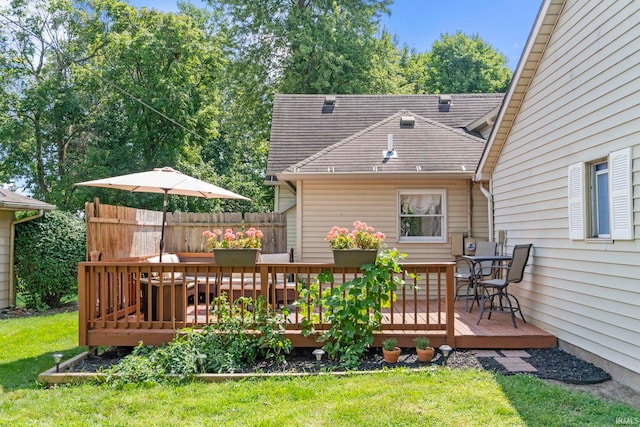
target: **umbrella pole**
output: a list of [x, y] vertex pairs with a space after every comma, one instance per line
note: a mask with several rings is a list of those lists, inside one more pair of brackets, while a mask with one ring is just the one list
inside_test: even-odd
[[161, 232], [160, 247], [159, 261], [161, 264], [162, 260], [162, 255], [164, 251], [165, 228], [166, 220], [166, 214], [168, 198], [168, 189], [165, 189], [164, 192], [163, 208], [163, 212]]

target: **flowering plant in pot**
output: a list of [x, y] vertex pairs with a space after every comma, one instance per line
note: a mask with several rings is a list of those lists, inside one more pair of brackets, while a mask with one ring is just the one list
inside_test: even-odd
[[401, 350], [397, 345], [397, 340], [393, 338], [390, 338], [383, 341], [382, 346], [383, 344], [383, 354], [385, 362], [390, 363], [397, 363]]
[[349, 249], [379, 249], [382, 245], [385, 238], [384, 234], [380, 232], [376, 232], [374, 228], [358, 220], [353, 223], [354, 229], [350, 231], [346, 228], [334, 226], [324, 239], [328, 241], [331, 248], [340, 250]]
[[[244, 232], [241, 231], [235, 232], [231, 229], [226, 229], [223, 233], [220, 229], [208, 230], [203, 232], [203, 236], [207, 238], [207, 246], [209, 249], [228, 248], [233, 248], [238, 249], [242, 248], [261, 249], [261, 240], [264, 236], [261, 230], [252, 227]], [[221, 235], [223, 239], [219, 239]]]
[[207, 238], [207, 247], [213, 251], [215, 263], [220, 266], [250, 266], [255, 265], [257, 256], [261, 247], [261, 240], [264, 236], [261, 231], [252, 227], [244, 232], [241, 231], [235, 232], [231, 229], [227, 229], [223, 232], [218, 229], [203, 232], [203, 236]]
[[413, 341], [416, 347], [416, 351], [418, 356], [418, 360], [421, 362], [429, 362], [433, 358], [434, 352], [434, 348], [429, 346], [430, 342], [428, 338], [422, 337], [416, 337]]
[[371, 264], [375, 263], [377, 251], [382, 248], [385, 235], [380, 232], [376, 232], [374, 228], [361, 221], [356, 221], [353, 223], [354, 229], [350, 231], [346, 228], [341, 228], [335, 225], [325, 237], [333, 251], [335, 265], [340, 267], [361, 266], [364, 264]]

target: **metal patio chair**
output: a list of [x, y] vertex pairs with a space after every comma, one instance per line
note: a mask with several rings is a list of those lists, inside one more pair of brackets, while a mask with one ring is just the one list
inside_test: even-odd
[[[461, 259], [456, 262], [456, 270], [454, 275], [456, 283], [456, 287], [455, 298], [465, 298], [465, 310], [470, 312], [473, 307], [473, 302], [479, 302], [479, 295], [475, 286], [475, 280], [489, 277], [493, 272], [493, 261], [487, 261], [483, 262], [476, 266], [474, 271], [474, 265], [469, 260]], [[497, 246], [496, 241], [490, 242], [477, 242], [475, 253], [477, 255], [488, 256], [496, 254]], [[460, 295], [460, 290], [464, 288], [466, 290], [466, 294]], [[470, 309], [468, 305], [468, 300], [473, 299]]]
[[[477, 324], [479, 324], [485, 311], [489, 312], [488, 320], [493, 312], [506, 312], [510, 313], [515, 329], [517, 327], [515, 315], [517, 311], [525, 324], [526, 322], [522, 313], [518, 299], [513, 295], [508, 292], [508, 285], [512, 283], [518, 283], [522, 281], [524, 272], [533, 244], [515, 245], [512, 255], [512, 258], [507, 265], [497, 265], [492, 268], [497, 271], [495, 279], [481, 280], [477, 282], [478, 289], [482, 295], [482, 299], [480, 305], [480, 316]], [[489, 302], [489, 308], [486, 307]]]

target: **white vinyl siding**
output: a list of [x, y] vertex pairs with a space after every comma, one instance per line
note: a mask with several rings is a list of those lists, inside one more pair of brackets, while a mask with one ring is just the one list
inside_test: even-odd
[[[608, 2], [585, 0], [567, 0], [557, 24], [519, 107], [518, 113], [501, 148], [496, 166], [491, 172], [491, 191], [494, 197], [494, 228], [506, 231], [507, 241], [504, 251], [509, 254], [515, 244], [534, 243], [533, 258], [523, 281], [511, 291], [519, 298], [526, 320], [556, 335], [560, 340], [572, 344], [640, 375], [640, 240], [633, 235], [640, 232], [640, 121], [640, 83], [637, 59], [640, 55], [640, 1]], [[584, 205], [568, 206], [574, 199], [569, 188], [575, 183], [566, 176], [582, 177], [583, 184], [576, 183], [576, 188], [586, 189], [586, 171], [571, 173], [570, 165], [586, 165], [597, 159], [608, 159], [611, 185], [617, 196], [611, 195], [615, 211], [610, 240], [599, 239], [595, 242], [573, 233], [586, 232]], [[618, 162], [623, 163], [631, 182], [618, 182]], [[628, 155], [617, 158], [625, 150]]]

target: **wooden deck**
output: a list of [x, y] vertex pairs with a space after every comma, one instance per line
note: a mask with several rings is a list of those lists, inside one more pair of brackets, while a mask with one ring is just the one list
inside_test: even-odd
[[[212, 322], [209, 293], [218, 294], [232, 290], [253, 298], [264, 294], [276, 307], [287, 306], [292, 302], [286, 295], [296, 289], [270, 286], [280, 277], [293, 277], [296, 283], [311, 283], [312, 277], [325, 269], [332, 270], [337, 280], [345, 280], [358, 274], [358, 269], [347, 269], [325, 264], [262, 264], [255, 267], [223, 268], [204, 262], [155, 264], [122, 261], [102, 263], [98, 262], [81, 263], [79, 267], [79, 345], [98, 346], [135, 346], [141, 341], [154, 346], [169, 341], [184, 327], [197, 328]], [[465, 301], [453, 299], [455, 287], [452, 262], [403, 265], [406, 272], [415, 274], [418, 278], [411, 279], [405, 274], [405, 281], [416, 281], [395, 293], [392, 307], [383, 311], [384, 319], [372, 345], [378, 346], [388, 337], [396, 337], [400, 346], [413, 347], [413, 337], [428, 336], [433, 346], [448, 344], [455, 348], [491, 348], [514, 349], [556, 347], [556, 337], [518, 319], [518, 328], [514, 328], [509, 314], [494, 313], [491, 319], [484, 318], [478, 326], [479, 309], [475, 306], [472, 313], [465, 312]], [[302, 337], [300, 322], [303, 314], [294, 309], [289, 315], [286, 334], [296, 346], [315, 347], [319, 345], [314, 337]], [[189, 282], [186, 277], [207, 278], [195, 284]], [[241, 286], [230, 282], [230, 278], [239, 275]]]
[[[477, 325], [480, 311], [476, 305], [469, 314], [465, 309], [465, 302], [458, 299], [455, 303], [454, 327], [455, 333], [454, 348], [491, 349], [555, 348], [557, 344], [555, 336], [517, 318], [518, 328], [514, 328], [509, 314], [495, 313], [488, 320], [486, 312], [482, 321]], [[394, 316], [396, 325], [403, 325], [395, 329], [386, 329], [378, 333], [375, 343], [381, 345], [381, 341], [391, 336], [396, 337], [402, 347], [413, 347], [412, 338], [419, 336], [428, 336], [434, 345], [445, 344], [443, 334], [437, 331], [411, 329], [411, 324], [416, 317], [419, 323], [425, 324], [426, 309], [425, 302], [420, 302], [418, 307], [419, 311], [416, 316], [412, 313], [405, 317], [406, 322], [402, 324], [402, 313], [398, 309]], [[204, 323], [207, 308], [204, 304], [188, 307], [187, 316], [188, 322]], [[291, 340], [299, 346], [317, 346], [316, 342], [303, 339], [299, 335], [299, 330], [288, 331]], [[435, 323], [436, 315], [431, 308], [431, 323]], [[295, 321], [294, 316], [290, 314], [291, 322]]]

